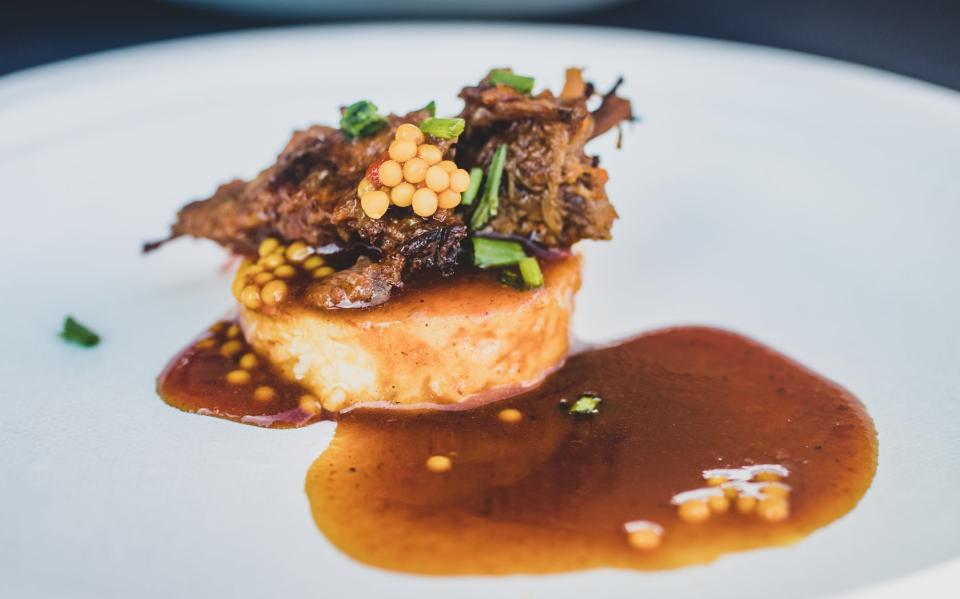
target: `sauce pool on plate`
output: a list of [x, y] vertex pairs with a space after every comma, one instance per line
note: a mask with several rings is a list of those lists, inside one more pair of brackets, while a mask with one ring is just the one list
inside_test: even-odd
[[[505, 400], [471, 408], [447, 408], [433, 411], [359, 408], [339, 415], [335, 439], [308, 470], [306, 490], [315, 523], [331, 542], [356, 560], [386, 569], [436, 575], [544, 573], [608, 567], [654, 570], [707, 562], [725, 553], [792, 543], [850, 511], [868, 489], [876, 469], [877, 441], [873, 424], [860, 402], [845, 390], [774, 351], [744, 337], [715, 329], [695, 327], [661, 330], [612, 346], [578, 353], [535, 389]], [[158, 387], [167, 403], [188, 411], [276, 428], [303, 426], [327, 417], [315, 399], [278, 375], [245, 344], [235, 325], [222, 321], [175, 358], [161, 376]]]
[[[424, 574], [495, 574], [560, 572], [600, 567], [663, 569], [710, 561], [724, 553], [792, 543], [852, 510], [870, 484], [876, 468], [877, 442], [872, 422], [857, 399], [843, 389], [764, 346], [737, 335], [709, 328], [682, 328], [653, 332], [615, 346], [578, 353], [538, 388], [511, 399], [471, 409], [407, 413], [381, 409], [356, 409], [340, 416], [334, 441], [310, 468], [305, 485], [317, 527], [341, 550], [362, 562], [387, 569]], [[578, 405], [584, 413], [570, 413], [581, 396], [595, 399]]]

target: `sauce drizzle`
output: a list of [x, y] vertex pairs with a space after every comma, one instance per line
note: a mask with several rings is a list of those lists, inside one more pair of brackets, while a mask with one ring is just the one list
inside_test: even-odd
[[[305, 485], [316, 525], [336, 546], [359, 561], [386, 569], [437, 575], [544, 573], [603, 567], [663, 569], [710, 561], [725, 553], [795, 542], [851, 510], [870, 486], [876, 467], [877, 443], [873, 423], [857, 399], [843, 389], [760, 344], [734, 334], [707, 328], [678, 328], [651, 333], [612, 347], [577, 354], [538, 388], [514, 398], [468, 410], [409, 412], [361, 408], [341, 415], [334, 441], [310, 468]], [[570, 403], [586, 392], [603, 398], [594, 415], [569, 414]], [[724, 495], [729, 501], [711, 500], [708, 507], [690, 503]]]

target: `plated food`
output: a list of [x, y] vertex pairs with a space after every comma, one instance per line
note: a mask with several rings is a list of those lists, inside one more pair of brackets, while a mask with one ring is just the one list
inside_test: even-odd
[[356, 558], [378, 566], [421, 573], [549, 572], [601, 566], [664, 568], [705, 561], [725, 552], [793, 541], [849, 511], [867, 489], [875, 471], [876, 437], [871, 421], [855, 397], [771, 350], [734, 334], [703, 328], [669, 329], [569, 357], [569, 325], [582, 262], [573, 246], [582, 240], [610, 240], [616, 213], [605, 191], [608, 174], [585, 150], [586, 143], [631, 117], [630, 103], [613, 90], [599, 95], [578, 69], [569, 69], [561, 92], [535, 91], [534, 79], [499, 68], [460, 92], [465, 107], [456, 118], [437, 117], [431, 104], [403, 115], [382, 115], [370, 100], [344, 107], [339, 128], [316, 126], [296, 133], [273, 165], [249, 181], [233, 181], [181, 210], [167, 240], [186, 235], [214, 240], [244, 258], [234, 277], [237, 317], [219, 322], [169, 363], [158, 384], [165, 401], [183, 409], [269, 427], [301, 426], [323, 418], [338, 419], [337, 438], [308, 474], [307, 489], [316, 522], [330, 540]]

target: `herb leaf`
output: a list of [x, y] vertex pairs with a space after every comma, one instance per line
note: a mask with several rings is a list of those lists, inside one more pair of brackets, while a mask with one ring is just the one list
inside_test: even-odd
[[515, 74], [508, 70], [500, 69], [496, 69], [490, 72], [488, 78], [491, 83], [498, 84], [503, 84], [511, 87], [522, 93], [527, 94], [531, 93], [535, 82], [534, 78]]
[[594, 415], [599, 413], [599, 406], [602, 401], [602, 398], [598, 396], [587, 394], [582, 394], [569, 408], [567, 412], [571, 414], [588, 415]]
[[453, 139], [458, 137], [465, 130], [465, 120], [461, 118], [441, 118], [431, 117], [424, 120], [420, 125], [420, 129], [425, 133], [441, 139]]
[[517, 242], [504, 240], [479, 237], [472, 237], [474, 260], [474, 264], [481, 268], [515, 265], [527, 257], [521, 244]]
[[526, 257], [519, 261], [518, 265], [520, 274], [525, 285], [529, 288], [535, 288], [542, 287], [544, 283], [543, 275], [536, 257]]
[[377, 106], [368, 100], [362, 100], [352, 104], [344, 109], [340, 121], [340, 127], [346, 135], [354, 139], [371, 135], [383, 129], [387, 124], [387, 120], [377, 112]]
[[483, 177], [483, 170], [479, 167], [475, 167], [470, 170], [470, 183], [467, 189], [463, 193], [461, 199], [461, 203], [465, 205], [472, 205], [480, 187]]
[[434, 100], [431, 100], [422, 110], [428, 111], [429, 115], [433, 118], [436, 114], [436, 104]]
[[507, 155], [507, 144], [501, 144], [495, 152], [487, 172], [486, 185], [484, 192], [471, 218], [470, 225], [471, 229], [477, 230], [486, 225], [489, 220], [497, 214], [499, 201], [499, 189]]
[[95, 347], [100, 341], [100, 337], [95, 333], [77, 321], [71, 316], [67, 316], [64, 321], [63, 325], [63, 329], [60, 333], [60, 337], [69, 342], [77, 344], [84, 347]]

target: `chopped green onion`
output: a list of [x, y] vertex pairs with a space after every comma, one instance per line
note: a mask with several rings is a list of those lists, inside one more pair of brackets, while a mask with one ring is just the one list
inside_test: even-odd
[[532, 92], [535, 80], [531, 77], [517, 75], [508, 70], [496, 69], [490, 72], [489, 81], [495, 84], [503, 84], [511, 87], [524, 94], [528, 94]]
[[517, 269], [508, 266], [500, 270], [499, 281], [500, 283], [518, 290], [525, 290], [526, 287], [521, 276]]
[[492, 218], [497, 215], [499, 200], [499, 189], [503, 171], [505, 166], [507, 153], [507, 144], [501, 144], [495, 152], [487, 173], [487, 183], [482, 196], [471, 218], [470, 227], [474, 230], [481, 229]]
[[525, 257], [518, 264], [519, 271], [525, 285], [529, 288], [533, 288], [542, 287], [544, 283], [543, 275], [536, 257]]
[[522, 261], [526, 256], [523, 246], [517, 242], [504, 240], [478, 237], [472, 237], [474, 256], [474, 264], [481, 268], [515, 265]]
[[420, 129], [425, 133], [441, 139], [452, 139], [456, 138], [464, 131], [465, 125], [465, 120], [461, 118], [441, 118], [431, 117], [423, 121], [420, 125]]
[[568, 413], [572, 414], [587, 415], [594, 415], [599, 413], [599, 406], [602, 401], [602, 398], [594, 395], [584, 394], [579, 397], [568, 409]]
[[71, 316], [67, 316], [63, 324], [63, 329], [60, 334], [60, 337], [69, 342], [77, 344], [86, 347], [92, 347], [97, 345], [100, 341], [100, 337], [95, 333], [77, 321]]
[[431, 100], [422, 110], [424, 110], [428, 111], [431, 117], [434, 117], [436, 113], [436, 106], [435, 101]]
[[340, 127], [346, 135], [354, 139], [371, 135], [379, 131], [387, 125], [387, 119], [378, 114], [376, 105], [366, 100], [361, 100], [350, 105], [343, 111], [340, 123]]
[[479, 190], [483, 176], [483, 170], [479, 167], [475, 167], [470, 170], [470, 182], [468, 188], [463, 193], [461, 199], [461, 203], [468, 206], [472, 204]]

